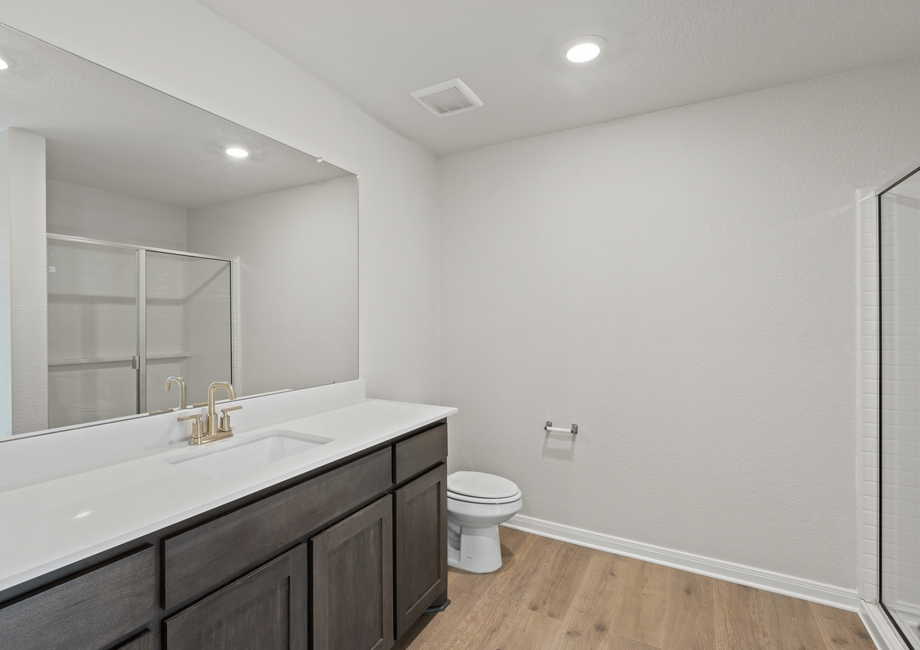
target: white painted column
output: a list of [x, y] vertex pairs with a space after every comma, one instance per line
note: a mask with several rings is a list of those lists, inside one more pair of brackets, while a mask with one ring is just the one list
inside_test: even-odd
[[47, 358], [46, 173], [45, 138], [20, 130], [11, 128], [0, 132], [0, 435], [47, 429], [48, 391]]

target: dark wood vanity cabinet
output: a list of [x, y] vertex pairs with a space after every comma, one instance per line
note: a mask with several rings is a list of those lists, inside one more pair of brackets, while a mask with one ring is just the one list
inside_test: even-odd
[[22, 650], [324, 650], [388, 650], [430, 605], [447, 600], [446, 482], [447, 424], [436, 423], [318, 470], [214, 510], [0, 594], [0, 648]]

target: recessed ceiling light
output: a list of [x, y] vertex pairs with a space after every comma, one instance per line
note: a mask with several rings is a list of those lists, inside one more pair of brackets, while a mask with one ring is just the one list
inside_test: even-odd
[[246, 150], [239, 147], [229, 147], [225, 149], [225, 153], [229, 156], [236, 158], [245, 158], [249, 156], [249, 152]]
[[16, 66], [15, 61], [8, 57], [4, 55], [0, 55], [0, 71], [9, 69]]
[[599, 36], [593, 35], [586, 35], [569, 41], [564, 45], [561, 51], [562, 56], [571, 62], [582, 63], [590, 61], [598, 56], [606, 44], [606, 40]]

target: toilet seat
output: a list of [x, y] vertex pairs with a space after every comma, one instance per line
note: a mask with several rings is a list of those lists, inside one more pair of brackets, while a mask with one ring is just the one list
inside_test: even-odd
[[447, 487], [448, 495], [456, 499], [470, 502], [497, 503], [505, 503], [516, 500], [520, 495], [520, 490], [512, 481], [498, 476], [480, 472], [460, 471], [448, 476]]
[[447, 495], [448, 499], [469, 503], [489, 505], [495, 504], [496, 505], [511, 503], [521, 499], [521, 495], [520, 491], [510, 497], [495, 499], [491, 499], [471, 496], [453, 493], [448, 488]]

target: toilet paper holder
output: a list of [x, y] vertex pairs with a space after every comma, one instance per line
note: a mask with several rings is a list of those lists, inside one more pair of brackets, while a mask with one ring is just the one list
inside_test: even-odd
[[548, 432], [555, 432], [566, 433], [574, 435], [578, 433], [578, 424], [572, 424], [570, 428], [553, 427], [551, 421], [546, 421], [545, 425], [544, 430]]

